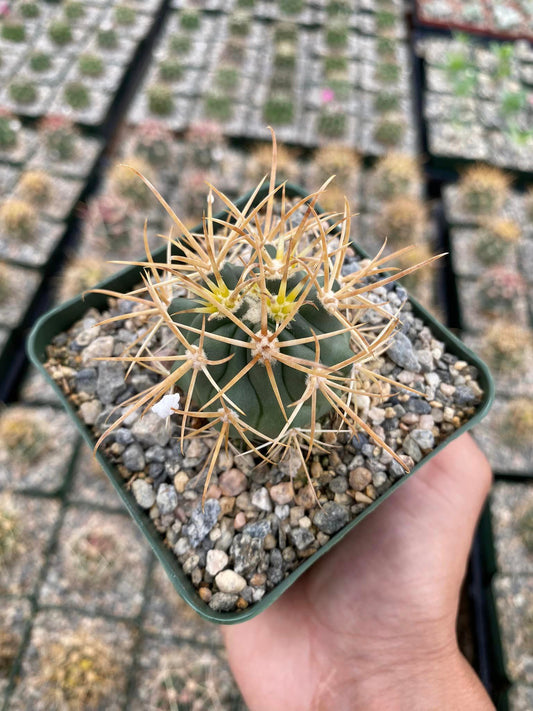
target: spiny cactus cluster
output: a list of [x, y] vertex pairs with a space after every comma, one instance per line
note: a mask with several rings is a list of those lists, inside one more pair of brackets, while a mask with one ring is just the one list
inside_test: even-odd
[[383, 239], [390, 239], [392, 245], [402, 247], [414, 242], [418, 243], [422, 241], [427, 224], [427, 212], [424, 203], [419, 199], [407, 196], [399, 196], [385, 204], [377, 223], [378, 234]]
[[78, 629], [63, 636], [61, 640], [40, 649], [40, 667], [39, 680], [42, 685], [43, 693], [49, 701], [51, 708], [62, 708], [75, 710], [100, 708], [102, 703], [114, 692], [121, 676], [114, 649], [96, 635]]
[[27, 201], [14, 198], [10, 198], [3, 203], [0, 207], [0, 228], [8, 235], [16, 240], [29, 243], [35, 234], [37, 226], [37, 213], [34, 207]]
[[101, 583], [110, 577], [117, 569], [119, 562], [120, 543], [117, 539], [116, 534], [112, 529], [103, 529], [99, 526], [92, 526], [88, 525], [81, 530], [76, 532], [69, 542], [69, 563], [76, 578], [82, 581], [90, 581]]
[[507, 199], [511, 182], [509, 176], [496, 168], [481, 164], [472, 166], [465, 171], [459, 183], [459, 191], [464, 208], [475, 215], [491, 215], [499, 212]]
[[402, 196], [414, 196], [421, 181], [421, 172], [417, 159], [411, 155], [397, 152], [389, 152], [377, 162], [372, 172], [372, 191], [380, 199], [389, 200]]
[[[209, 434], [218, 437], [212, 452], [206, 486], [220, 450], [232, 440], [268, 459], [275, 451], [284, 453], [297, 435], [307, 443], [308, 457], [317, 439], [318, 422], [328, 415], [353, 435], [362, 430], [402, 464], [400, 458], [359, 416], [353, 400], [361, 391], [360, 383], [365, 377], [379, 384], [380, 376], [372, 370], [371, 361], [388, 347], [399, 319], [383, 310], [384, 325], [372, 329], [359, 322], [359, 313], [369, 306], [367, 292], [415, 270], [415, 266], [391, 276], [382, 276], [387, 260], [380, 254], [346, 277], [341, 269], [350, 243], [350, 209], [346, 200], [342, 215], [318, 214], [318, 200], [327, 185], [303, 199], [290, 200], [283, 184], [276, 186], [276, 142], [267, 196], [258, 199], [260, 184], [242, 210], [211, 186], [201, 234], [191, 232], [149, 182], [143, 178], [169, 214], [181, 239], [168, 239], [182, 250], [168, 262], [154, 264], [148, 251], [142, 287], [126, 295], [100, 290], [142, 306], [145, 319], [155, 319], [136, 355], [124, 354], [113, 359], [156, 369], [162, 380], [125, 403], [125, 411], [101, 437], [97, 446], [129, 415], [140, 408], [146, 411], [178, 388], [184, 393], [180, 405], [172, 409], [180, 418], [181, 439]], [[178, 347], [178, 355], [151, 353], [150, 339], [162, 325], [170, 329]], [[219, 220], [212, 213], [215, 193], [228, 211], [228, 218]]]
[[50, 158], [55, 160], [66, 161], [71, 160], [76, 156], [77, 140], [78, 134], [72, 123], [61, 116], [49, 115], [41, 120], [39, 126], [43, 136], [45, 145]]
[[43, 171], [35, 170], [25, 171], [21, 177], [17, 187], [17, 191], [23, 199], [36, 206], [41, 206], [47, 202], [50, 198], [52, 193], [52, 182], [48, 174]]

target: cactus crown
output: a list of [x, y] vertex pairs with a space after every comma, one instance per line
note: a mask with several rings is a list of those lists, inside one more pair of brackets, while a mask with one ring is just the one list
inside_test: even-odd
[[459, 184], [459, 188], [465, 208], [474, 214], [490, 214], [498, 212], [506, 201], [510, 184], [510, 177], [498, 169], [482, 164], [469, 167], [464, 173]]
[[20, 544], [20, 517], [19, 513], [14, 506], [10, 496], [5, 493], [0, 499], [0, 569], [12, 560]]
[[427, 220], [427, 215], [424, 203], [418, 198], [406, 196], [400, 196], [385, 204], [377, 225], [380, 236], [384, 239], [390, 239], [392, 246], [403, 246], [412, 242], [416, 242], [422, 239]]
[[[170, 215], [182, 239], [178, 242], [168, 238], [181, 252], [165, 263], [153, 263], [148, 249], [142, 288], [126, 295], [110, 292], [114, 296], [142, 304], [145, 317], [158, 319], [150, 334], [160, 325], [169, 328], [178, 346], [176, 356], [143, 355], [150, 342], [144, 342], [136, 355], [121, 355], [114, 359], [159, 370], [161, 381], [128, 401], [124, 414], [103, 434], [96, 446], [137, 408], [149, 409], [177, 387], [183, 391], [183, 404], [174, 410], [181, 419], [181, 439], [208, 433], [218, 435], [212, 451], [207, 483], [223, 443], [241, 442], [260, 457], [287, 450], [287, 440], [300, 433], [308, 443], [308, 457], [316, 440], [317, 422], [328, 415], [353, 434], [362, 429], [401, 463], [397, 455], [358, 415], [352, 402], [360, 390], [361, 377], [380, 382], [368, 364], [387, 348], [399, 319], [377, 306], [385, 322], [373, 330], [359, 322], [359, 313], [370, 305], [365, 294], [414, 270], [417, 265], [392, 276], [382, 276], [387, 260], [381, 253], [347, 276], [342, 275], [343, 262], [350, 245], [350, 210], [346, 199], [343, 214], [318, 213], [317, 201], [329, 182], [305, 198], [291, 201], [286, 195], [285, 184], [276, 185], [276, 140], [267, 195], [261, 198], [261, 182], [241, 210], [211, 185], [201, 234], [190, 232], [150, 183], [143, 178]], [[220, 198], [229, 212], [226, 220], [213, 216], [214, 194]], [[193, 418], [203, 424], [189, 433]]]

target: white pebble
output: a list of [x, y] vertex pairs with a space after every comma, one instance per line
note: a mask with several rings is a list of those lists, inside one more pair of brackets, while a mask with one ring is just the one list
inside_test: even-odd
[[207, 552], [206, 561], [206, 570], [210, 575], [215, 576], [225, 568], [229, 560], [229, 556], [222, 550], [212, 549]]
[[175, 411], [179, 409], [180, 395], [177, 393], [173, 394], [166, 394], [160, 401], [153, 405], [151, 409], [155, 414], [164, 419], [172, 415]]
[[230, 569], [224, 570], [218, 573], [215, 578], [215, 582], [218, 588], [221, 592], [233, 594], [240, 593], [246, 586], [246, 580], [234, 571]]

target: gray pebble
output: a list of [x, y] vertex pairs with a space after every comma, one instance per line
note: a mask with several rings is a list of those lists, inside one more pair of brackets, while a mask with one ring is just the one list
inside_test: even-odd
[[125, 467], [132, 472], [138, 472], [144, 470], [145, 464], [145, 459], [142, 447], [139, 444], [135, 443], [128, 446], [124, 451], [122, 455], [122, 460]]
[[133, 425], [132, 432], [136, 439], [145, 447], [151, 447], [155, 445], [159, 445], [163, 447], [167, 444], [170, 438], [170, 433], [167, 428], [165, 420], [154, 413], [149, 411], [143, 416], [138, 419]]
[[392, 342], [386, 352], [392, 361], [402, 368], [418, 373], [420, 370], [420, 365], [411, 341], [405, 334], [398, 332], [394, 337]]
[[169, 514], [174, 511], [178, 504], [178, 495], [173, 485], [167, 484], [161, 484], [157, 492], [156, 499], [158, 508], [161, 514]]
[[289, 517], [290, 509], [289, 505], [287, 504], [283, 504], [285, 505], [276, 505], [274, 511], [274, 512], [276, 516], [279, 520], [283, 520]]
[[239, 596], [236, 594], [231, 594], [222, 592], [218, 592], [214, 594], [209, 603], [210, 608], [216, 611], [233, 611], [237, 602]]
[[235, 571], [243, 575], [248, 576], [253, 573], [261, 561], [264, 557], [263, 546], [263, 541], [259, 538], [253, 538], [247, 534], [238, 534], [234, 539], [230, 547], [230, 554], [235, 562], [234, 567]]
[[334, 502], [328, 501], [323, 505], [322, 509], [318, 510], [314, 517], [313, 522], [318, 529], [327, 534], [331, 535], [335, 533], [348, 523], [349, 519], [349, 512], [346, 506]]
[[118, 427], [113, 433], [114, 438], [116, 442], [122, 445], [127, 446], [133, 443], [135, 439], [133, 435], [129, 429], [125, 427]]
[[155, 493], [151, 485], [143, 479], [136, 479], [131, 486], [133, 494], [139, 506], [145, 509], [150, 509], [153, 505], [155, 501]]
[[105, 404], [113, 404], [121, 393], [125, 391], [127, 386], [124, 380], [124, 366], [121, 362], [111, 361], [101, 361], [98, 365], [98, 374], [96, 388], [96, 392], [101, 402]]
[[220, 503], [215, 499], [208, 499], [205, 503], [203, 513], [201, 505], [194, 509], [191, 515], [189, 524], [183, 528], [185, 534], [189, 539], [191, 545], [195, 547], [199, 545], [210, 532], [217, 522], [218, 517], [221, 511]]
[[423, 450], [431, 450], [434, 446], [434, 437], [433, 433], [429, 430], [423, 429], [415, 429], [410, 432], [410, 436], [413, 441]]
[[431, 407], [428, 402], [424, 399], [417, 397], [410, 397], [409, 401], [406, 403], [406, 407], [407, 411], [412, 413], [419, 414], [429, 414], [431, 411]]
[[256, 507], [263, 511], [268, 512], [272, 512], [272, 502], [268, 490], [264, 486], [252, 493], [251, 499], [251, 503]]
[[422, 458], [422, 453], [417, 443], [408, 435], [403, 442], [402, 447], [405, 453], [412, 458], [415, 462], [419, 462]]
[[146, 461], [151, 462], [157, 462], [161, 463], [165, 462], [166, 456], [166, 451], [162, 446], [158, 445], [154, 445], [146, 450], [145, 453]]
[[307, 548], [315, 541], [315, 536], [308, 530], [304, 529], [297, 527], [299, 528], [293, 528], [290, 530], [289, 537], [293, 545], [299, 550], [303, 550]]
[[469, 386], [463, 385], [458, 385], [455, 392], [454, 396], [454, 400], [457, 405], [462, 406], [471, 406], [477, 403], [479, 399], [474, 392]]
[[75, 387], [78, 392], [82, 392], [93, 395], [96, 391], [97, 377], [97, 370], [94, 368], [84, 368], [76, 373], [75, 378]]
[[346, 477], [341, 476], [337, 476], [332, 479], [329, 483], [329, 489], [334, 493], [339, 493], [341, 494], [346, 492], [348, 488], [348, 482]]
[[264, 539], [267, 534], [270, 533], [272, 528], [270, 520], [266, 519], [246, 524], [242, 530], [242, 532], [253, 538], [257, 538]]

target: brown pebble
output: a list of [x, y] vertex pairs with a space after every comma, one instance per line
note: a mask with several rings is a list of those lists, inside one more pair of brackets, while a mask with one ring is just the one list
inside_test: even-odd
[[274, 485], [270, 488], [270, 496], [273, 502], [280, 505], [289, 504], [294, 498], [294, 490], [291, 482], [281, 482], [281, 483]]
[[188, 475], [183, 471], [179, 471], [173, 479], [174, 487], [178, 493], [183, 493], [187, 484], [189, 480]]
[[266, 582], [266, 574], [262, 573], [255, 573], [250, 579], [250, 585], [257, 587], [264, 585]]
[[245, 514], [241, 511], [235, 516], [234, 523], [234, 529], [236, 530], [240, 530], [243, 528], [247, 521]]
[[337, 440], [337, 436], [335, 432], [327, 431], [322, 434], [322, 438], [325, 443], [330, 444], [334, 444]]
[[198, 593], [200, 597], [204, 602], [209, 603], [212, 597], [212, 593], [210, 589], [209, 588], [204, 586], [198, 589]]
[[239, 597], [236, 603], [236, 607], [239, 609], [245, 609], [247, 608], [249, 603], [243, 598], [241, 597]]
[[247, 479], [245, 474], [238, 469], [232, 468], [220, 475], [218, 480], [218, 484], [223, 495], [228, 496], [237, 496], [247, 488]]
[[221, 511], [222, 515], [232, 514], [235, 506], [235, 497], [222, 496], [219, 501], [221, 507]]
[[308, 483], [308, 485], [300, 489], [295, 497], [296, 504], [304, 508], [305, 509], [309, 509], [316, 505], [316, 497], [314, 489], [312, 485]]
[[310, 469], [310, 473], [313, 478], [319, 478], [323, 471], [323, 468], [320, 462], [315, 460], [311, 464]]
[[276, 546], [276, 540], [275, 536], [271, 533], [268, 533], [265, 537], [263, 541], [263, 548], [266, 550], [271, 550], [275, 548]]
[[355, 491], [362, 491], [367, 485], [371, 483], [372, 479], [372, 474], [367, 468], [363, 467], [357, 467], [349, 472], [349, 479], [350, 487]]
[[208, 489], [206, 493], [206, 499], [220, 499], [221, 495], [221, 488], [214, 484], [211, 484]]

